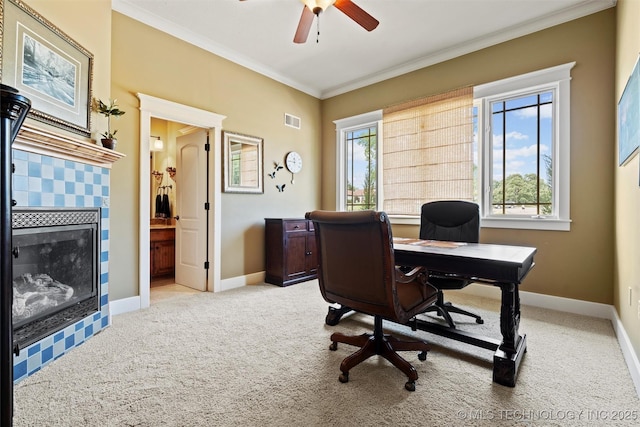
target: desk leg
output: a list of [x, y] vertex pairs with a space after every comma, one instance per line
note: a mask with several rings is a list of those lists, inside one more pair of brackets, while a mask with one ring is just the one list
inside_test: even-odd
[[503, 339], [494, 356], [493, 380], [498, 383], [504, 385], [514, 387], [519, 365], [526, 350], [526, 335], [522, 336], [518, 332], [520, 317], [520, 304], [518, 288], [517, 284], [507, 283], [501, 283], [502, 299], [500, 317], [500, 326]]

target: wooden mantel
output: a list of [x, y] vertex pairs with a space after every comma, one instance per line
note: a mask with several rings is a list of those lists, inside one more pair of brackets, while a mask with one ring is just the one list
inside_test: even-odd
[[114, 162], [124, 157], [126, 155], [90, 142], [64, 134], [55, 133], [51, 131], [36, 127], [26, 122], [22, 127], [12, 146], [12, 148], [28, 152], [70, 160], [106, 168], [111, 168]]

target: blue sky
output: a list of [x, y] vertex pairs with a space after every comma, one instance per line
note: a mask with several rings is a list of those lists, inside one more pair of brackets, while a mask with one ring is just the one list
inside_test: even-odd
[[[529, 107], [514, 111], [507, 112], [505, 136], [506, 136], [506, 175], [521, 174], [536, 173], [537, 155], [537, 107]], [[502, 130], [502, 115], [495, 115], [492, 128], [493, 134], [493, 180], [502, 180], [502, 151], [505, 143]], [[552, 104], [545, 104], [540, 107], [540, 126], [540, 155], [552, 155]], [[528, 97], [515, 100], [512, 105], [507, 104], [507, 108], [525, 104], [518, 101], [528, 101], [535, 97]], [[544, 161], [541, 165], [541, 176], [546, 179], [544, 168]]]

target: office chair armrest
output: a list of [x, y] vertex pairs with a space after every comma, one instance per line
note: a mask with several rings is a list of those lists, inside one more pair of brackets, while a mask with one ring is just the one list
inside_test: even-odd
[[405, 271], [407, 267], [399, 266], [395, 266], [395, 274], [397, 283], [409, 283], [413, 281], [418, 281], [421, 283], [427, 283], [427, 278], [429, 274], [428, 270], [424, 267], [415, 267], [409, 271]]

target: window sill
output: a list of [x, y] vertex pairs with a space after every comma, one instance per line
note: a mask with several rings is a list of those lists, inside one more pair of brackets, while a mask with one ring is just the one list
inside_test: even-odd
[[481, 227], [490, 228], [521, 229], [537, 230], [560, 231], [570, 231], [571, 220], [565, 220], [542, 218], [488, 218], [481, 218]]
[[[543, 218], [488, 218], [486, 217], [481, 219], [481, 228], [493, 228], [516, 229], [538, 230], [557, 231], [570, 231], [571, 220], [563, 220]], [[389, 217], [392, 224], [405, 225], [420, 225], [420, 218], [417, 216], [390, 215]]]
[[396, 225], [394, 224], [407, 225], [420, 225], [420, 217], [418, 216], [400, 215], [389, 215], [389, 217], [391, 224]]

